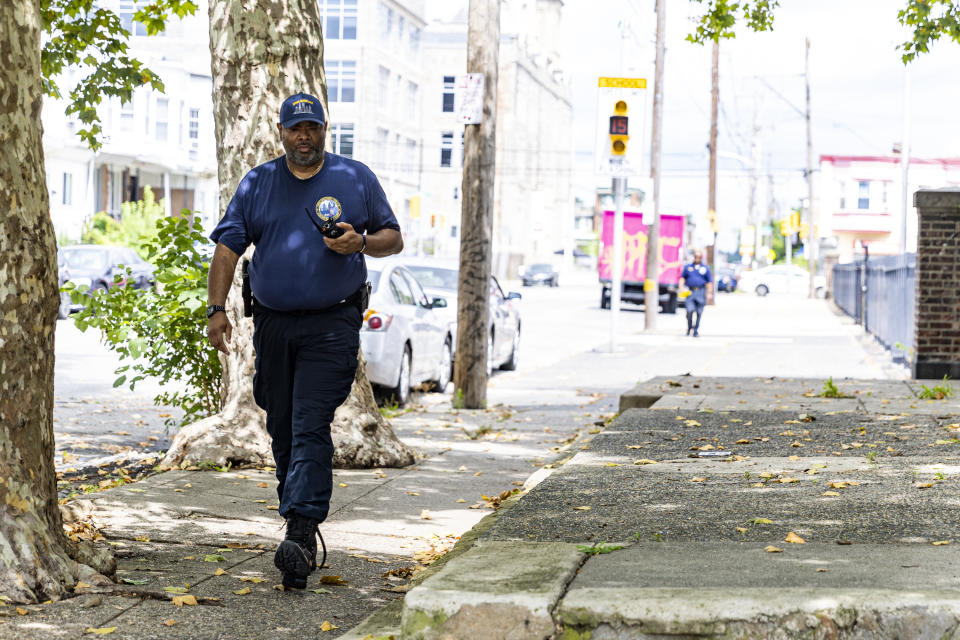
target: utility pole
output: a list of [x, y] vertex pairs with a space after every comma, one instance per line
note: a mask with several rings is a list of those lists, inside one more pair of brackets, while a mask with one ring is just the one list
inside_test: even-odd
[[814, 212], [812, 128], [811, 123], [811, 97], [809, 71], [809, 60], [810, 40], [806, 37], [805, 44], [805, 74], [806, 112], [805, 111], [807, 146], [807, 159], [806, 176], [808, 196], [807, 201], [806, 221], [808, 226], [807, 230], [806, 257], [808, 261], [809, 276], [809, 297], [813, 299], [816, 295], [815, 278], [817, 271], [817, 267], [819, 248], [819, 234], [817, 228], [817, 219]]
[[[719, 40], [713, 41], [712, 67], [711, 123], [709, 148], [710, 152], [709, 163], [709, 179], [708, 216], [713, 227], [713, 237], [712, 258], [710, 267], [715, 279], [717, 271], [717, 237], [718, 239], [716, 215], [717, 163], [718, 112], [719, 102]], [[713, 304], [715, 288], [712, 290], [708, 289], [708, 304]]]
[[489, 299], [491, 264], [495, 162], [495, 129], [500, 29], [499, 0], [469, 0], [467, 73], [484, 74], [482, 122], [465, 126], [462, 189], [461, 234], [458, 285], [458, 324], [454, 382], [456, 393], [462, 393], [464, 408], [485, 408], [488, 377]]
[[660, 248], [659, 238], [660, 216], [661, 152], [662, 126], [663, 88], [665, 48], [665, 0], [656, 0], [657, 25], [652, 134], [651, 151], [651, 176], [653, 180], [653, 209], [647, 225], [646, 279], [644, 285], [645, 328], [648, 332], [656, 329], [657, 317], [659, 309], [659, 270]]

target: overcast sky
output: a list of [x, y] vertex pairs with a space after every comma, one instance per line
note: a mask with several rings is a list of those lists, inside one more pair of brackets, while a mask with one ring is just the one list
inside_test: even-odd
[[[907, 36], [896, 15], [906, 0], [781, 0], [772, 32], [756, 34], [739, 27], [737, 39], [721, 41], [720, 72], [720, 167], [730, 172], [743, 171], [744, 163], [725, 157], [734, 154], [749, 156], [754, 118], [761, 129], [758, 139], [766, 162], [776, 176], [777, 198], [791, 207], [803, 195], [801, 171], [806, 163], [805, 123], [796, 109], [804, 109], [804, 38], [810, 37], [810, 75], [815, 166], [820, 154], [887, 154], [903, 134], [904, 67], [895, 46]], [[594, 184], [609, 184], [609, 179], [594, 176], [591, 168], [596, 135], [597, 76], [616, 75], [648, 78], [652, 87], [656, 20], [652, 0], [567, 0], [563, 41], [569, 44], [563, 54], [573, 87], [579, 194], [587, 195]], [[688, 0], [667, 0], [666, 77], [664, 83], [664, 114], [663, 152], [665, 176], [702, 173], [703, 188], [688, 180], [664, 195], [666, 205], [699, 214], [706, 208], [706, 145], [709, 133], [711, 48], [684, 41], [699, 4]], [[960, 157], [960, 44], [944, 41], [912, 63], [912, 155], [926, 157]], [[718, 201], [718, 210], [737, 217], [745, 207], [742, 193], [720, 187], [728, 202]], [[634, 36], [622, 40], [619, 22], [624, 21]], [[649, 130], [642, 145], [649, 150]]]

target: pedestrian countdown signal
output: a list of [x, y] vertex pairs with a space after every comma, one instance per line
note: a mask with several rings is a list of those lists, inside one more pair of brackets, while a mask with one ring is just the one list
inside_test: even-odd
[[[642, 175], [642, 141], [644, 129], [642, 118], [644, 113], [643, 102], [645, 98], [646, 80], [642, 78], [625, 78], [601, 77], [598, 82], [597, 125], [597, 143], [595, 155], [597, 173], [617, 177], [633, 177]], [[636, 139], [630, 144], [631, 127]], [[633, 108], [633, 123], [628, 111]]]
[[629, 138], [628, 118], [627, 113], [628, 109], [626, 101], [622, 100], [618, 100], [614, 105], [613, 112], [609, 120], [609, 134], [611, 142], [610, 149], [611, 154], [617, 156], [622, 156], [626, 154], [627, 148], [627, 142]]

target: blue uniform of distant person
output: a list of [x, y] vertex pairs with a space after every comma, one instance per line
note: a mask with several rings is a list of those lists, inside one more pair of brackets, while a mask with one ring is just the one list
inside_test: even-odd
[[712, 282], [712, 275], [709, 267], [702, 263], [702, 255], [698, 250], [694, 255], [694, 261], [684, 267], [681, 276], [686, 287], [690, 290], [690, 294], [685, 301], [685, 305], [687, 320], [687, 336], [692, 333], [694, 337], [699, 337], [699, 326], [706, 302], [706, 285]]
[[225, 353], [232, 328], [221, 312], [238, 257], [252, 244], [256, 247], [248, 272], [254, 301], [255, 402], [266, 411], [266, 424], [276, 465], [280, 515], [286, 519], [287, 534], [274, 557], [286, 587], [305, 588], [307, 576], [316, 568], [316, 527], [327, 518], [332, 489], [332, 461], [334, 450], [330, 427], [335, 412], [349, 394], [358, 364], [359, 341], [367, 272], [363, 253], [385, 256], [403, 248], [397, 221], [376, 176], [362, 163], [324, 151], [325, 119], [320, 101], [302, 92], [287, 99], [281, 108], [278, 129], [287, 154], [251, 169], [241, 181], [221, 221], [210, 236], [218, 245], [211, 265], [208, 315], [210, 342]]

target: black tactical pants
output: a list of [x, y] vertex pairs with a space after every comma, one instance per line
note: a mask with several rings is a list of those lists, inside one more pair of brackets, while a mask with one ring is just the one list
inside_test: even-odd
[[349, 395], [358, 362], [359, 334], [363, 316], [355, 304], [342, 304], [321, 312], [278, 312], [257, 306], [254, 315], [254, 346], [256, 353], [254, 383], [254, 396], [257, 403], [267, 414], [266, 428], [271, 437], [278, 481], [279, 513], [286, 518], [294, 514], [322, 521], [327, 517], [332, 489], [332, 459], [334, 451], [330, 428], [335, 411]]

